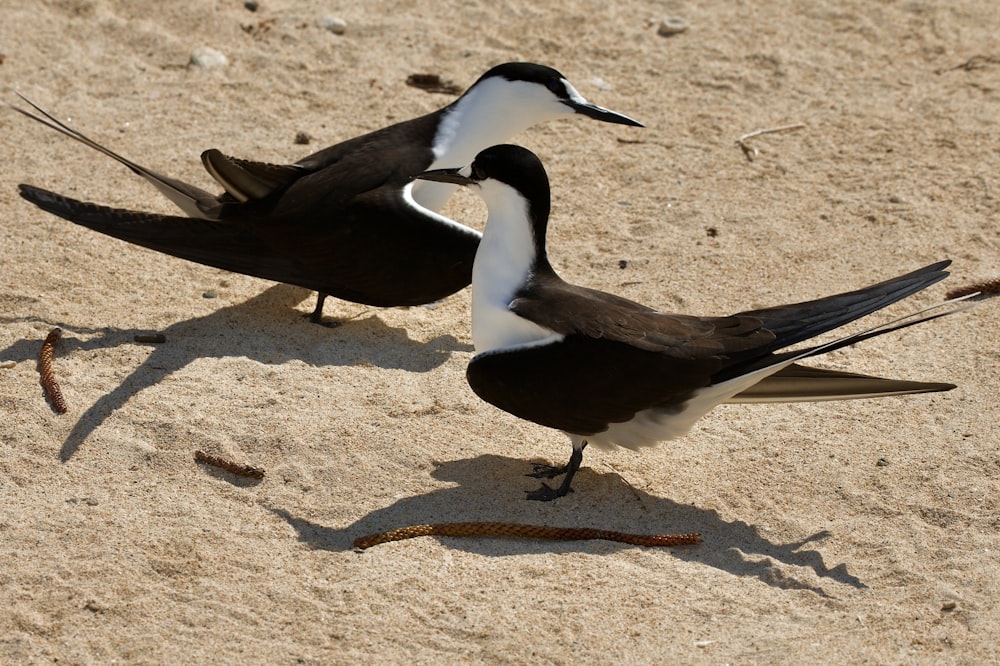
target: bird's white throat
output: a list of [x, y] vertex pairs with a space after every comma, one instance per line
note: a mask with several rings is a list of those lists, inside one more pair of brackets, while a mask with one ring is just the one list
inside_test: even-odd
[[[480, 82], [464, 94], [442, 118], [432, 144], [434, 160], [428, 169], [453, 168], [470, 163], [479, 152], [491, 146], [507, 142], [513, 136], [538, 123], [575, 112], [571, 108], [559, 102], [555, 96], [542, 85], [524, 81], [511, 81], [501, 78], [490, 78]], [[420, 181], [413, 190], [413, 197], [421, 206], [438, 212], [456, 190], [456, 185], [425, 181]]]
[[483, 237], [476, 255], [472, 281], [472, 331], [474, 345], [477, 353], [545, 343], [564, 337], [518, 316], [509, 309], [510, 302], [528, 278], [537, 254], [528, 211], [528, 202], [516, 190], [498, 181], [488, 180], [480, 183], [481, 195], [490, 210]]

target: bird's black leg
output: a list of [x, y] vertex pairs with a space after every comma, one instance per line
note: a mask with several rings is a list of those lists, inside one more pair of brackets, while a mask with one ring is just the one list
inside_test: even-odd
[[[564, 467], [558, 468], [549, 466], [535, 465], [536, 472], [527, 476], [553, 478], [561, 474], [566, 474], [562, 483], [556, 490], [544, 483], [538, 490], [527, 492], [527, 499], [538, 501], [550, 501], [572, 492], [571, 483], [582, 462], [583, 450], [588, 443], [584, 440], [579, 447], [574, 446], [569, 462]], [[538, 468], [547, 468], [542, 470]]]
[[339, 326], [339, 322], [324, 322], [322, 318], [322, 313], [325, 300], [329, 294], [318, 292], [317, 297], [317, 302], [313, 312], [308, 317], [310, 322], [333, 328], [334, 327]]
[[569, 469], [569, 464], [561, 466], [557, 466], [539, 463], [533, 464], [533, 472], [525, 475], [534, 478], [543, 478], [552, 479], [567, 473]]

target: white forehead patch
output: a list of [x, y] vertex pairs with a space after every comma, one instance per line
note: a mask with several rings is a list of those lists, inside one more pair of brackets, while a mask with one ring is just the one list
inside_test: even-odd
[[575, 88], [567, 79], [561, 79], [566, 89], [569, 99], [574, 102], [581, 104], [590, 104]]

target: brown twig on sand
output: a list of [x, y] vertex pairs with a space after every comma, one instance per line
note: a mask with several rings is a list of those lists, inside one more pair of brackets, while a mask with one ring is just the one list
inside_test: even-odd
[[989, 295], [994, 295], [1000, 293], [1000, 278], [982, 281], [962, 287], [952, 289], [946, 293], [946, 298], [951, 299], [959, 298], [977, 293], [982, 296]]
[[442, 80], [440, 76], [436, 74], [430, 74], [418, 73], [409, 75], [406, 80], [406, 84], [415, 87], [419, 88], [428, 92], [455, 95], [460, 94], [463, 90], [461, 87], [449, 81]]
[[753, 156], [757, 155], [758, 151], [745, 143], [748, 139], [763, 135], [798, 130], [806, 127], [805, 123], [797, 123], [778, 127], [757, 130], [743, 135], [736, 142], [743, 152], [749, 162], [753, 162]]
[[49, 398], [55, 411], [60, 414], [65, 413], [68, 407], [57, 382], [52, 367], [54, 352], [54, 348], [62, 333], [61, 329], [57, 327], [50, 332], [43, 343], [39, 354], [38, 365], [40, 376], [40, 382], [44, 391]]
[[570, 528], [503, 522], [465, 522], [416, 525], [361, 537], [354, 540], [353, 545], [356, 549], [363, 550], [379, 544], [422, 536], [492, 536], [560, 540], [565, 541], [599, 539], [652, 547], [667, 547], [699, 544], [702, 540], [699, 533], [650, 535], [635, 534], [588, 528]]
[[198, 450], [193, 454], [196, 461], [222, 469], [238, 476], [260, 479], [264, 479], [265, 471], [261, 468], [255, 467], [243, 464], [239, 464], [223, 458], [207, 454], [202, 451]]
[[940, 75], [944, 73], [961, 69], [962, 70], [969, 71], [986, 66], [988, 64], [1000, 64], [1000, 57], [996, 56], [976, 55], [961, 63], [951, 67], [936, 69], [935, 73]]

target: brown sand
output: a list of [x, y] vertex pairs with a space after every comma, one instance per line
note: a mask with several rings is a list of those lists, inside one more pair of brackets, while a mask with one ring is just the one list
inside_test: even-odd
[[[643, 453], [588, 451], [573, 495], [548, 505], [524, 501], [529, 460], [564, 461], [570, 450], [562, 434], [523, 423], [479, 401], [463, 381], [471, 350], [468, 289], [433, 307], [381, 310], [331, 300], [327, 313], [349, 321], [332, 331], [306, 323], [312, 293], [180, 261], [121, 243], [43, 213], [18, 198], [15, 184], [26, 181], [100, 203], [170, 212], [170, 204], [122, 166], [2, 108], [3, 166], [0, 172], [0, 360], [18, 364], [0, 371], [0, 663], [309, 663], [466, 661], [488, 663], [986, 663], [1000, 659], [1000, 515], [997, 376], [1000, 322], [995, 299], [961, 314], [829, 355], [826, 366], [960, 385], [951, 393], [848, 403], [718, 408], [683, 439]], [[287, 163], [324, 145], [438, 108], [452, 98], [404, 85], [411, 73], [436, 73], [465, 87], [491, 65], [519, 58], [557, 66], [589, 99], [644, 120], [645, 131], [568, 119], [536, 128], [517, 139], [542, 155], [554, 187], [551, 258], [567, 278], [669, 309], [714, 315], [844, 291], [945, 258], [955, 259], [953, 278], [884, 313], [886, 317], [939, 301], [948, 288], [1000, 275], [997, 223], [1000, 206], [1000, 33], [995, 2], [646, 3], [569, 0], [557, 11], [532, 2], [338, 2], [264, 0], [253, 14], [240, 1], [4, 0], [0, 9], [0, 78], [127, 156], [171, 175], [208, 186], [197, 155], [210, 146], [238, 156]], [[502, 520], [638, 532], [702, 532], [702, 546], [653, 550], [601, 541], [557, 542], [428, 537], [352, 552], [354, 537], [415, 523]], [[63, 327], [54, 363], [70, 412], [58, 416], [42, 395], [34, 359], [48, 330]], [[196, 449], [266, 469], [265, 480], [241, 479], [194, 462]], [[801, 122], [808, 128], [751, 140], [760, 153], [751, 164], [733, 141], [747, 131]], [[185, 67], [192, 49], [207, 45], [226, 53], [229, 67], [206, 71]], [[447, 210], [478, 227], [485, 217], [479, 200], [463, 194]], [[656, 25], [668, 13], [691, 21], [687, 34], [660, 38]], [[327, 13], [348, 21], [341, 37], [318, 26]], [[166, 344], [136, 344], [135, 333], [164, 332]], [[316, 137], [309, 147], [293, 143], [299, 130]], [[977, 56], [976, 67], [946, 70]]]

